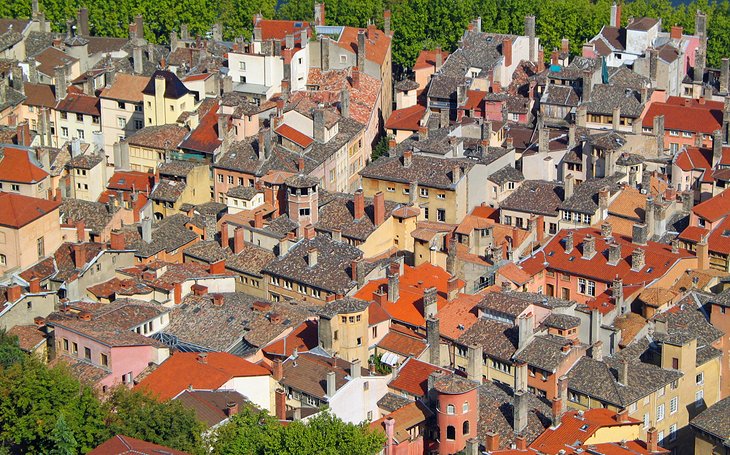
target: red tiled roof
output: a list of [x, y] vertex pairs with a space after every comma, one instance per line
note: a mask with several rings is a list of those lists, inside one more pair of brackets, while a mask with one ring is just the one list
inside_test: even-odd
[[39, 106], [52, 108], [56, 106], [55, 87], [50, 85], [25, 83], [24, 86], [24, 91], [26, 98], [23, 103], [25, 106]]
[[366, 30], [368, 37], [366, 40], [366, 59], [375, 62], [380, 65], [384, 63], [391, 44], [391, 39], [384, 32], [373, 27], [369, 30], [345, 26], [337, 44], [344, 49], [357, 54], [358, 40], [358, 34], [360, 30]]
[[90, 455], [158, 455], [162, 454], [177, 455], [190, 455], [186, 452], [184, 452], [130, 437], [121, 435], [116, 435], [105, 442], [87, 454]]
[[100, 97], [114, 100], [127, 101], [139, 103], [143, 102], [143, 94], [142, 92], [149, 82], [149, 77], [122, 73], [118, 73], [115, 78], [111, 86], [104, 88], [100, 94]]
[[580, 418], [577, 411], [571, 411], [564, 414], [559, 425], [554, 428], [546, 429], [529, 447], [544, 453], [556, 454], [567, 446], [575, 446], [577, 442], [582, 443], [589, 439], [600, 429], [610, 427], [630, 426], [640, 424], [639, 420], [626, 416], [626, 422], [620, 422], [616, 411], [598, 408], [585, 411]]
[[[423, 295], [426, 288], [431, 287], [437, 287], [437, 308], [441, 308], [446, 304], [447, 288], [447, 282], [450, 277], [449, 273], [442, 269], [429, 263], [424, 263], [416, 267], [404, 266], [404, 272], [399, 279], [399, 298], [397, 302], [385, 302], [381, 304], [383, 308], [392, 318], [414, 326], [425, 327], [425, 320], [423, 316]], [[371, 302], [374, 298], [374, 293], [387, 284], [387, 278], [369, 281], [354, 297]], [[460, 288], [464, 285], [463, 281], [459, 280]]]
[[712, 150], [704, 148], [688, 147], [678, 154], [674, 163], [684, 171], [699, 170], [703, 169], [707, 170], [712, 168]]
[[424, 339], [413, 332], [406, 329], [402, 330], [397, 326], [393, 326], [390, 330], [377, 345], [378, 348], [408, 357], [418, 357], [426, 348], [426, 343]]
[[297, 130], [286, 124], [282, 124], [274, 131], [278, 134], [284, 137], [297, 144], [303, 148], [306, 148], [314, 142], [313, 139]]
[[[415, 63], [413, 67], [414, 70], [427, 68], [430, 67], [435, 67], [436, 51], [434, 50], [422, 50], [419, 54]], [[445, 62], [449, 55], [449, 52], [445, 51], [441, 51], [442, 57], [442, 62]]]
[[721, 193], [697, 205], [693, 208], [693, 212], [698, 216], [712, 222], [716, 221], [730, 213], [730, 189], [726, 189]]
[[266, 346], [262, 349], [264, 353], [274, 356], [281, 356], [288, 357], [293, 354], [295, 348], [299, 353], [306, 352], [318, 345], [318, 333], [317, 322], [313, 321], [306, 321], [297, 327], [285, 338], [274, 342]]
[[706, 229], [694, 226], [689, 226], [679, 235], [679, 239], [692, 243], [698, 243], [702, 237], [710, 233], [707, 240], [709, 250], [713, 252], [730, 255], [730, 217], [725, 217], [711, 232]]
[[413, 106], [393, 111], [385, 124], [385, 129], [401, 130], [414, 131], [418, 131], [420, 127], [420, 121], [426, 109], [425, 107], [417, 104]]
[[173, 355], [148, 376], [141, 381], [135, 388], [164, 401], [173, 398], [189, 387], [196, 389], [215, 390], [219, 388], [231, 379], [237, 377], [269, 376], [270, 372], [266, 368], [225, 352], [210, 352], [206, 354], [205, 362], [199, 361], [199, 354], [178, 352]]
[[48, 173], [33, 163], [30, 158], [28, 150], [5, 146], [2, 150], [2, 155], [0, 155], [0, 181], [28, 184], [36, 183], [48, 177]]
[[371, 302], [368, 308], [368, 322], [369, 326], [375, 325], [382, 322], [386, 321], [390, 319], [390, 317], [379, 304], [375, 302]]
[[448, 303], [442, 308], [438, 312], [440, 334], [445, 337], [455, 340], [457, 339], [476, 322], [478, 318], [476, 305], [480, 302], [483, 296], [479, 295], [459, 294], [456, 299]]
[[99, 103], [99, 98], [76, 93], [68, 93], [66, 97], [58, 102], [56, 106], [56, 110], [95, 116], [100, 116]]
[[[276, 20], [261, 20], [257, 23], [261, 29], [262, 40], [270, 40], [272, 39], [285, 40], [287, 34], [294, 34], [295, 43], [301, 42], [301, 30], [309, 30], [309, 23], [302, 21]], [[308, 35], [312, 32], [308, 31]]]
[[147, 190], [152, 186], [151, 181], [154, 177], [149, 173], [134, 171], [116, 171], [109, 180], [107, 187], [109, 190], [140, 191]]
[[[694, 257], [686, 250], [680, 249], [678, 254], [672, 254], [670, 245], [650, 241], [644, 246], [637, 246], [631, 242], [631, 238], [618, 235], [614, 235], [614, 240], [621, 245], [621, 260], [615, 265], [609, 265], [607, 257], [608, 243], [601, 235], [600, 231], [592, 228], [573, 229], [574, 247], [571, 253], [566, 253], [563, 241], [569, 231], [561, 230], [539, 251], [523, 260], [520, 265], [526, 272], [533, 276], [546, 268], [566, 273], [573, 276], [579, 276], [605, 283], [610, 283], [616, 275], [622, 279], [625, 288], [633, 286], [642, 287], [667, 273], [679, 259]], [[594, 236], [596, 254], [590, 259], [582, 259], [582, 245], [584, 237], [589, 234]], [[639, 271], [632, 271], [631, 258], [633, 251], [638, 248], [642, 248], [645, 253], [645, 266]], [[605, 296], [606, 293], [596, 296], [596, 301]], [[547, 260], [547, 267], [543, 264]]]
[[722, 127], [722, 113], [724, 105], [722, 102], [706, 101], [704, 105], [695, 100], [679, 97], [669, 97], [665, 103], [656, 102], [651, 104], [643, 119], [642, 126], [646, 128], [652, 128], [654, 116], [664, 115], [665, 129], [682, 131], [699, 132], [706, 134], [711, 134]]
[[218, 115], [217, 117], [218, 106], [216, 105], [207, 112], [200, 120], [199, 124], [180, 145], [180, 148], [211, 154], [222, 144], [218, 137]]
[[416, 397], [423, 397], [427, 394], [428, 378], [431, 373], [440, 371], [444, 372], [446, 371], [434, 365], [411, 358], [405, 362], [403, 366], [399, 369], [397, 377], [389, 383], [389, 387], [398, 390], [404, 391]]
[[486, 92], [477, 90], [467, 90], [467, 99], [463, 107], [464, 109], [469, 110], [475, 109], [479, 107], [479, 105], [486, 95]]
[[192, 75], [184, 77], [183, 81], [186, 82], [198, 81], [207, 79], [213, 75], [213, 73], [202, 73], [204, 74], [200, 74]]
[[531, 276], [515, 264], [513, 262], [509, 262], [499, 269], [497, 273], [506, 278], [514, 283], [519, 286], [526, 284], [530, 280]]
[[58, 209], [61, 202], [36, 198], [12, 193], [0, 192], [0, 225], [13, 228], [20, 228]]

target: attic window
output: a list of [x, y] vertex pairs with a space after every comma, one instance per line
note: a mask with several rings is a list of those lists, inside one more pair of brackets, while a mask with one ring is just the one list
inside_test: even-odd
[[588, 431], [586, 430], [590, 427], [589, 426], [588, 424], [585, 424], [580, 427], [581, 432], [582, 431]]
[[722, 234], [723, 237], [730, 237], [730, 230], [726, 229], [725, 229]]

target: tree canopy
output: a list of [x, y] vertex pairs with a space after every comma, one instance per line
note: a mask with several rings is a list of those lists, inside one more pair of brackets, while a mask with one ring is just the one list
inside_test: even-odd
[[[383, 10], [391, 9], [394, 35], [393, 60], [398, 65], [411, 66], [421, 49], [439, 47], [453, 51], [470, 20], [478, 16], [482, 18], [483, 30], [505, 33], [522, 33], [526, 14], [536, 15], [536, 29], [548, 56], [551, 49], [559, 47], [561, 38], [569, 38], [573, 53], [580, 52], [581, 45], [596, 34], [608, 22], [611, 0], [359, 0], [327, 0], [326, 5], [327, 23], [363, 27], [370, 21], [383, 27]], [[171, 30], [179, 30], [180, 23], [187, 23], [191, 34], [204, 36], [218, 20], [224, 25], [224, 38], [251, 37], [253, 15], [260, 12], [264, 17], [297, 20], [312, 20], [314, 0], [154, 0], [40, 0], [40, 6], [56, 31], [64, 31], [66, 18], [74, 18], [78, 8], [82, 6], [89, 8], [91, 30], [94, 35], [123, 37], [128, 35], [128, 25], [137, 13], [145, 16], [145, 34], [148, 40], [157, 43], [168, 42]], [[717, 67], [730, 45], [730, 1], [695, 0], [674, 6], [672, 0], [633, 0], [623, 5], [623, 21], [625, 25], [629, 17], [661, 17], [663, 29], [667, 30], [674, 25], [683, 26], [687, 32], [694, 33], [694, 13], [699, 9], [708, 15], [708, 63]], [[31, 0], [9, 0], [0, 2], [0, 17], [30, 17]]]
[[275, 419], [265, 412], [259, 411], [251, 407], [244, 407], [230, 422], [217, 430], [213, 438], [213, 453], [221, 455], [236, 455], [240, 454], [261, 455], [316, 455], [320, 454], [329, 455], [345, 454], [352, 455], [371, 455], [380, 451], [385, 443], [384, 433], [371, 431], [366, 424], [356, 425], [346, 423], [326, 410], [320, 412], [306, 422], [296, 421], [284, 426], [280, 425]]

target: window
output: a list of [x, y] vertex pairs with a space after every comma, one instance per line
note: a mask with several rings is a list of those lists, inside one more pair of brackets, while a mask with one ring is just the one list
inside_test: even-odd
[[701, 372], [696, 375], [696, 384], [698, 385], [702, 385], [704, 382], [704, 376], [703, 372]]
[[595, 281], [587, 280], [583, 278], [578, 278], [578, 292], [581, 294], [591, 296], [595, 296]]
[[364, 381], [363, 386], [363, 390], [365, 391], [369, 390], [369, 381]]
[[41, 237], [37, 239], [37, 252], [38, 258], [43, 258], [45, 255], [44, 241], [44, 237]]
[[661, 404], [657, 406], [656, 413], [656, 421], [659, 422], [663, 420], [665, 416], [665, 408], [664, 404]]
[[347, 56], [345, 55], [340, 55], [340, 63], [346, 63], [347, 61]]
[[462, 408], [462, 413], [465, 413], [469, 411], [469, 404], [468, 402], [464, 402]]
[[174, 112], [175, 109], [173, 104], [169, 105], [169, 110], [172, 112]]
[[580, 398], [579, 395], [574, 392], [570, 391], [569, 391], [568, 395], [569, 401], [574, 402], [580, 402]]
[[446, 214], [445, 209], [437, 209], [437, 221], [444, 222], [445, 222], [446, 218]]
[[61, 127], [61, 136], [64, 137], [68, 137], [69, 132], [67, 127]]
[[645, 413], [643, 417], [643, 426], [645, 429], [649, 427], [649, 414], [647, 413]]
[[234, 179], [232, 175], [229, 175], [227, 178], [227, 180], [228, 184], [232, 184], [234, 183]]
[[695, 404], [696, 406], [700, 406], [703, 403], [704, 393], [702, 389], [699, 390], [695, 392]]
[[124, 110], [126, 107], [125, 102], [121, 101], [118, 101], [118, 108]]
[[454, 440], [455, 438], [455, 427], [450, 425], [447, 428], [447, 437], [446, 435], [447, 440]]
[[395, 192], [395, 187], [387, 187], [387, 191], [390, 192]]
[[429, 208], [427, 207], [423, 207], [424, 209], [424, 215], [425, 219], [429, 219], [430, 218], [429, 213]]
[[463, 426], [462, 431], [463, 435], [468, 435], [470, 431], [470, 424], [468, 420], [463, 422]]
[[67, 119], [67, 113], [65, 112], [60, 112], [60, 119], [65, 119], [63, 120]]
[[421, 197], [423, 197], [427, 198], [429, 195], [429, 190], [426, 188], [420, 188], [419, 192]]
[[455, 413], [455, 408], [453, 404], [449, 404], [448, 406], [447, 404], [447, 414], [450, 415], [454, 415]]
[[682, 136], [686, 138], [692, 138], [692, 133], [690, 132], [682, 132]]
[[74, 354], [78, 354], [78, 344], [75, 342], [73, 342], [72, 345], [72, 353]]
[[657, 392], [657, 396], [659, 397], [663, 397], [665, 394], [665, 387], [661, 387]]
[[69, 349], [69, 343], [68, 339], [64, 338], [63, 341], [63, 350], [68, 351]]
[[224, 181], [224, 176], [222, 174], [218, 174], [217, 178], [219, 183], [223, 183]]
[[100, 364], [105, 367], [108, 366], [108, 357], [107, 355], [102, 353], [101, 355], [100, 353]]
[[669, 428], [669, 440], [671, 441], [675, 441], [677, 438], [677, 426], [676, 424], [672, 424]]
[[516, 122], [519, 121], [519, 114], [517, 113], [512, 113], [511, 112], [510, 117], [511, 120]]
[[629, 412], [631, 413], [636, 412], [638, 405], [638, 404], [636, 401], [629, 406]]
[[134, 128], [137, 130], [142, 129], [144, 125], [143, 121], [141, 120], [134, 120]]
[[467, 355], [468, 349], [465, 347], [460, 345], [456, 345], [456, 352], [458, 356], [462, 357], [466, 357]]
[[670, 416], [678, 411], [678, 397], [673, 397], [670, 401]]
[[124, 384], [128, 384], [132, 382], [132, 373], [130, 372], [127, 373], [122, 375], [122, 383]]
[[96, 116], [92, 116], [92, 123], [95, 124], [99, 124], [100, 117]]
[[243, 71], [247, 70], [246, 69], [246, 62], [242, 61], [240, 62], [239, 63], [239, 69]]
[[333, 336], [333, 340], [337, 341], [338, 339], [338, 330], [335, 330]]
[[84, 350], [84, 355], [85, 359], [90, 360], [91, 360], [91, 349], [87, 347], [85, 347]]
[[77, 112], [76, 116], [76, 120], [80, 122], [83, 122], [84, 119], [83, 114], [78, 114]]
[[509, 225], [511, 225], [512, 221], [512, 217], [508, 215], [505, 215], [504, 218], [504, 224]]
[[124, 117], [118, 117], [117, 119], [117, 123], [119, 128], [124, 128], [126, 125], [126, 121]]
[[670, 136], [674, 136], [675, 137], [679, 136], [679, 131], [675, 130], [670, 130], [669, 132]]
[[358, 337], [356, 341], [356, 345], [358, 346], [362, 346], [362, 338], [360, 337]]
[[347, 323], [347, 317], [345, 316], [341, 316], [341, 322], [344, 323], [342, 324]]
[[675, 357], [676, 358], [672, 358], [672, 369], [678, 370], [679, 368], [679, 359]]
[[18, 184], [11, 184], [11, 190], [16, 192], [20, 191], [20, 185]]
[[76, 130], [77, 136], [77, 138], [81, 139], [85, 139], [85, 135], [83, 130], [82, 129], [78, 129]]
[[311, 212], [310, 213], [310, 208], [303, 208], [299, 209], [299, 215], [302, 216], [309, 216]]
[[441, 200], [445, 199], [445, 193], [438, 193], [437, 196], [438, 199], [443, 199]]
[[658, 434], [658, 440], [659, 444], [662, 444], [664, 439], [664, 431], [660, 431]]

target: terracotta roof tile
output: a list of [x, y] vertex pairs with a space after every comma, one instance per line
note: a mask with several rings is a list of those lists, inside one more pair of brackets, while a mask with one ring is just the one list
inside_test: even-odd
[[389, 388], [406, 392], [416, 397], [425, 397], [427, 393], [428, 377], [435, 372], [446, 372], [448, 371], [434, 365], [411, 358], [410, 358], [399, 369], [396, 377], [389, 384]]
[[295, 143], [303, 148], [305, 148], [312, 144], [313, 139], [297, 130], [286, 124], [283, 124], [274, 131], [278, 134]]
[[111, 438], [90, 452], [89, 455], [155, 455], [159, 454], [180, 455], [189, 455], [187, 453], [164, 446], [121, 435], [118, 435]]
[[140, 391], [147, 392], [160, 400], [169, 400], [190, 387], [195, 389], [216, 390], [233, 378], [244, 377], [270, 376], [269, 370], [261, 366], [225, 352], [207, 352], [202, 358], [200, 353], [194, 353], [176, 352], [134, 388]]
[[28, 149], [5, 146], [0, 149], [0, 181], [29, 184], [35, 183], [39, 182], [48, 177], [48, 173], [41, 168], [31, 157], [31, 150]]
[[143, 102], [143, 90], [149, 82], [150, 78], [142, 76], [123, 73], [116, 74], [116, 76], [112, 85], [103, 89], [100, 95], [101, 98], [139, 103]]
[[664, 115], [665, 129], [682, 131], [697, 132], [709, 135], [722, 127], [722, 113], [724, 106], [722, 102], [706, 101], [702, 104], [697, 100], [680, 97], [669, 97], [665, 103], [656, 102], [651, 104], [644, 116], [642, 124], [644, 128], [652, 128], [654, 116]]
[[420, 122], [424, 114], [426, 107], [419, 105], [415, 105], [413, 106], [393, 111], [385, 124], [386, 129], [413, 131], [418, 131], [420, 127]]
[[398, 330], [391, 326], [391, 329], [376, 346], [380, 349], [388, 351], [407, 357], [419, 357], [426, 348], [426, 342], [422, 337], [418, 337], [416, 334]]
[[13, 193], [0, 192], [0, 225], [13, 228], [20, 228], [35, 220], [55, 211], [59, 208], [60, 203], [56, 201], [34, 198]]
[[343, 30], [337, 45], [346, 50], [357, 54], [358, 40], [358, 34], [361, 29], [367, 31], [366, 48], [366, 59], [374, 62], [380, 65], [384, 64], [391, 45], [391, 38], [382, 31], [374, 28], [366, 29], [362, 29], [345, 26]]
[[89, 96], [81, 94], [72, 93], [68, 93], [64, 99], [58, 101], [55, 110], [90, 115], [100, 117], [100, 107], [99, 98], [93, 96]]

